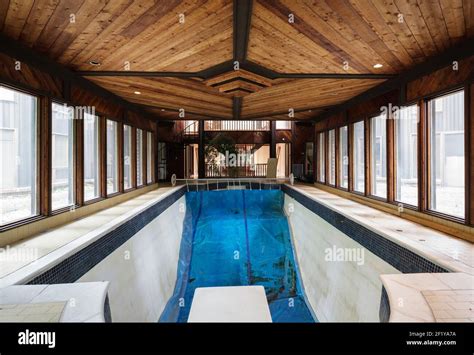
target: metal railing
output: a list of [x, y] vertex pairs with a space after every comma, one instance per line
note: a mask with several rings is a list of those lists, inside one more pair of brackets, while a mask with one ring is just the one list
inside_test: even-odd
[[248, 188], [251, 190], [261, 190], [268, 186], [278, 185], [281, 190], [281, 184], [290, 183], [290, 185], [294, 185], [294, 178], [293, 174], [286, 178], [219, 178], [215, 179], [211, 178], [195, 179], [177, 179], [174, 173], [171, 178], [171, 182], [172, 186], [176, 186], [178, 184], [186, 185], [188, 191], [195, 189], [199, 191], [206, 190], [206, 191], [217, 190], [230, 190]]
[[223, 120], [217, 121], [205, 121], [204, 126], [204, 131], [270, 131], [270, 121], [261, 121], [239, 120]]
[[267, 164], [257, 164], [244, 166], [230, 167], [225, 165], [205, 164], [205, 171], [206, 177], [262, 177], [266, 177], [267, 173]]

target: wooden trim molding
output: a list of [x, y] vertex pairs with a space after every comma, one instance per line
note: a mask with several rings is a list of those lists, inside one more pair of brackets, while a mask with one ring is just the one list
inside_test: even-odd
[[131, 127], [131, 158], [132, 156], [131, 163], [131, 167], [132, 173], [131, 171], [132, 183], [132, 188], [136, 188], [137, 186], [137, 141], [136, 137], [137, 138], [136, 134], [137, 130], [135, 127]]
[[46, 216], [50, 215], [51, 209], [51, 150], [51, 105], [52, 103], [49, 97], [44, 96], [39, 98], [39, 103], [40, 111], [38, 115], [39, 120], [39, 139], [38, 143], [39, 151], [39, 200], [39, 214]]
[[124, 193], [124, 126], [123, 122], [118, 122], [117, 128], [118, 130], [117, 134], [118, 154], [118, 191], [122, 193], [123, 191]]
[[99, 116], [99, 167], [100, 173], [99, 171], [100, 181], [100, 195], [103, 199], [107, 197], [107, 174], [106, 139], [106, 117], [102, 116]]
[[75, 202], [77, 206], [82, 206], [84, 203], [84, 126], [83, 113], [81, 112], [79, 117], [74, 117], [74, 144], [75, 150], [74, 155], [75, 185]]

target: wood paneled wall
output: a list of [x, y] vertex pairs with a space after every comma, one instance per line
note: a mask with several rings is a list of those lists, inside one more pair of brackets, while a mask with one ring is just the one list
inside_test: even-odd
[[[370, 146], [370, 135], [369, 118], [381, 112], [380, 108], [389, 104], [399, 107], [403, 103], [417, 103], [420, 108], [420, 121], [418, 139], [418, 150], [419, 164], [418, 168], [419, 184], [418, 212], [428, 213], [427, 199], [428, 193], [426, 171], [429, 171], [427, 158], [426, 133], [426, 102], [433, 97], [457, 89], [465, 89], [465, 153], [466, 167], [465, 172], [466, 206], [465, 221], [461, 221], [447, 216], [438, 216], [448, 220], [474, 226], [474, 166], [473, 162], [474, 156], [474, 56], [473, 56], [459, 62], [456, 70], [451, 66], [446, 67], [407, 83], [405, 89], [394, 90], [365, 102], [352, 106], [347, 110], [315, 124], [314, 133], [323, 132], [361, 120], [365, 120], [365, 155], [366, 167], [365, 171], [366, 187], [365, 195], [370, 197], [370, 154], [368, 154]], [[395, 164], [393, 139], [394, 133], [393, 120], [387, 120], [387, 137], [388, 141], [387, 148], [388, 180], [387, 201], [394, 204], [394, 184]], [[326, 148], [326, 171], [328, 165]]]

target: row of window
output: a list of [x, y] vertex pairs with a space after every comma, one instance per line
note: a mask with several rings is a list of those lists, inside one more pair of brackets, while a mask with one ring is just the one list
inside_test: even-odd
[[[419, 206], [419, 167], [418, 130], [420, 119], [420, 107], [415, 104], [397, 109], [392, 116], [393, 122], [393, 137], [388, 137], [386, 114], [381, 114], [364, 121], [353, 123], [351, 129], [347, 126], [342, 127], [318, 134], [317, 177], [318, 181], [360, 193], [384, 199], [388, 198], [388, 176], [389, 167], [387, 159], [387, 141], [393, 142], [393, 177], [394, 186], [393, 201], [415, 207]], [[429, 210], [460, 218], [465, 218], [465, 185], [464, 112], [464, 91], [458, 91], [427, 101], [427, 137], [423, 139], [422, 144], [427, 147], [427, 169], [423, 171], [427, 178], [428, 187], [426, 195]], [[367, 187], [365, 175], [368, 170], [370, 178]], [[349, 154], [352, 159], [351, 172], [349, 172]], [[349, 173], [352, 178], [352, 186], [349, 186]], [[349, 140], [353, 144], [349, 150]], [[366, 122], [369, 126], [366, 133]], [[350, 131], [353, 137], [348, 137]]]
[[[34, 216], [39, 214], [38, 180], [39, 175], [38, 98], [28, 94], [0, 86], [0, 225], [4, 225]], [[76, 201], [75, 191], [76, 157], [75, 112], [74, 107], [52, 102], [51, 109], [51, 211], [75, 205]], [[90, 201], [101, 197], [100, 138], [100, 120], [105, 119], [93, 114], [83, 113], [83, 181], [84, 201]], [[119, 191], [119, 177], [118, 130], [120, 126], [116, 121], [106, 119], [106, 140], [105, 144], [106, 156], [106, 194], [110, 195]], [[153, 137], [151, 133], [136, 128], [136, 186], [152, 183]], [[132, 126], [123, 125], [123, 181], [125, 190], [132, 188]], [[146, 162], [144, 162], [143, 144], [146, 135]]]
[[[204, 121], [204, 131], [270, 131], [271, 129], [270, 121], [266, 121], [238, 120], [216, 120], [212, 121]], [[199, 131], [199, 125], [197, 120], [186, 120], [184, 123], [184, 134], [191, 135], [197, 134]], [[280, 121], [275, 121], [275, 130], [291, 130], [291, 121]]]

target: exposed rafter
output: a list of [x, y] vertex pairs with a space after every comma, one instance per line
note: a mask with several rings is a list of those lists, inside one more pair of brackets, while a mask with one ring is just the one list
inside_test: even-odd
[[233, 12], [233, 54], [234, 61], [237, 61], [241, 63], [245, 61], [247, 57], [247, 52], [248, 44], [250, 36], [250, 28], [253, 4], [253, 0], [234, 0], [233, 5], [234, 5]]

